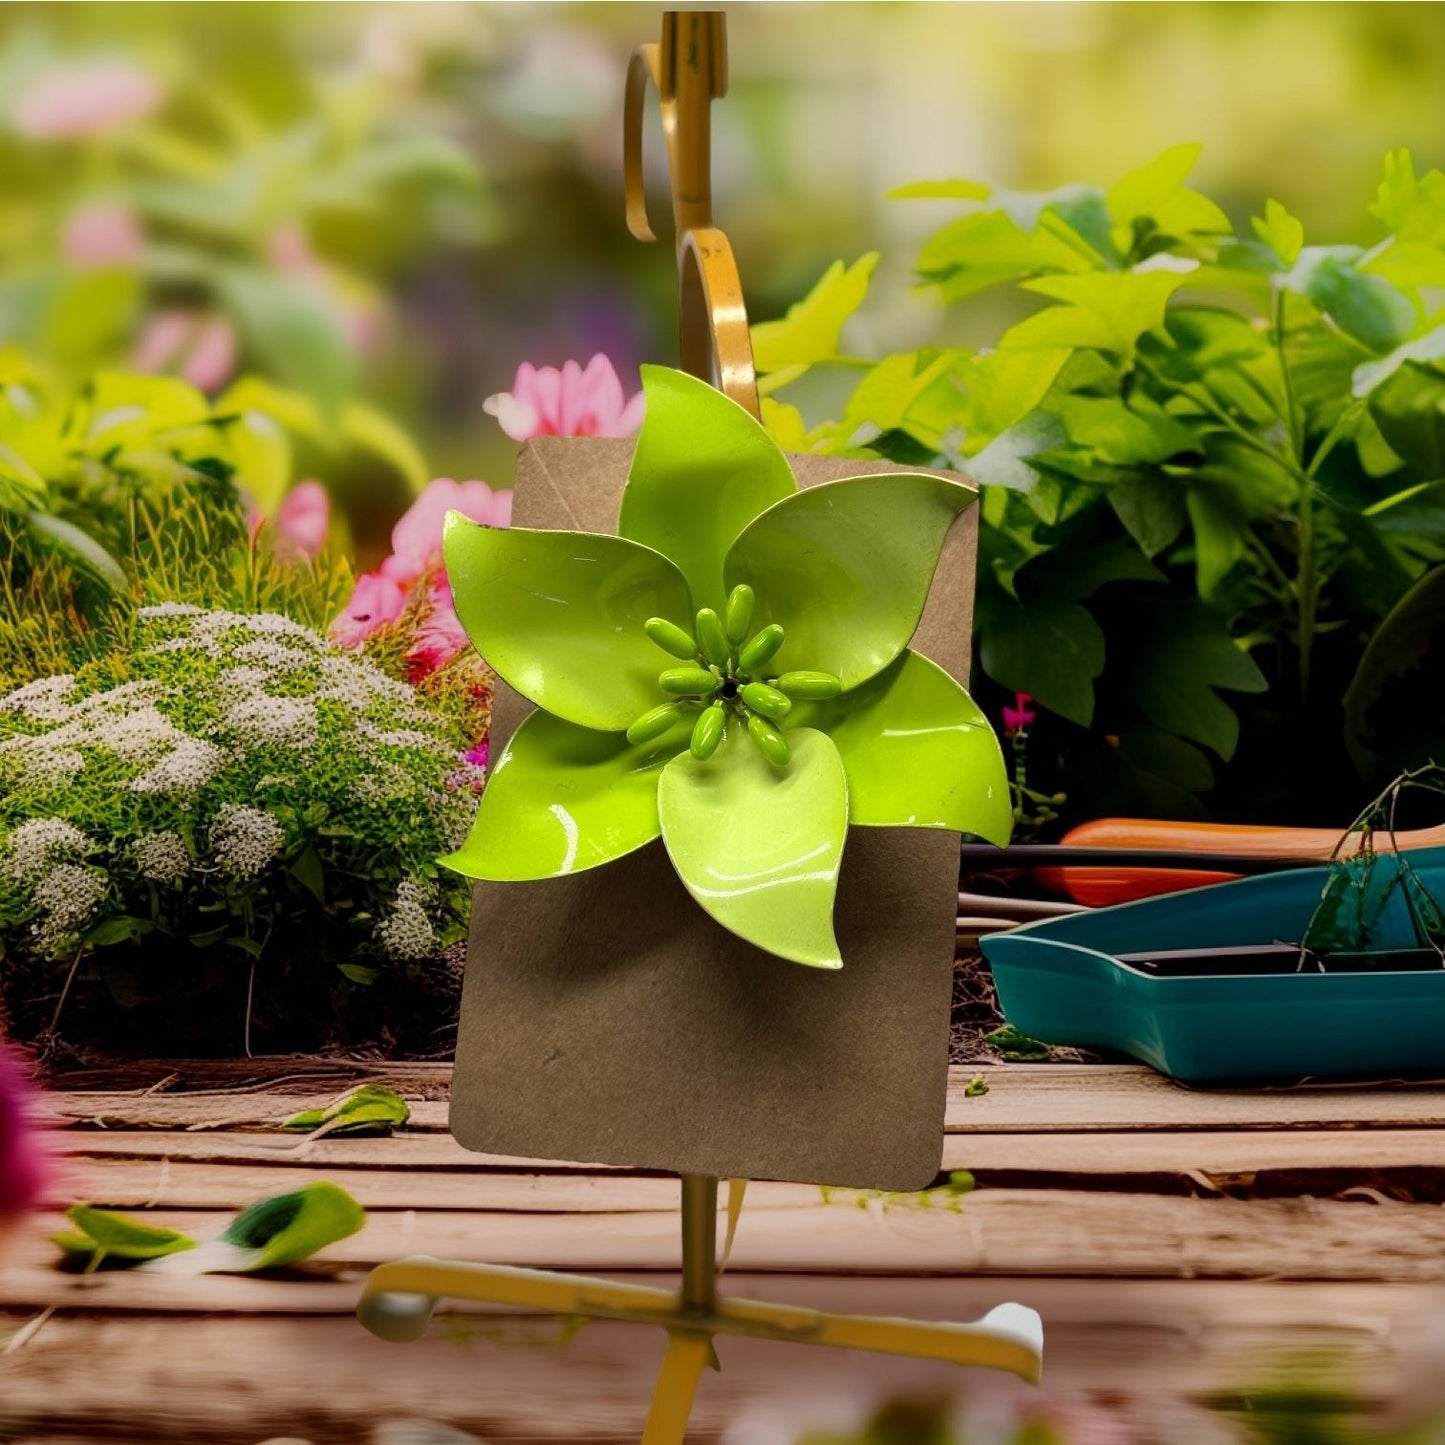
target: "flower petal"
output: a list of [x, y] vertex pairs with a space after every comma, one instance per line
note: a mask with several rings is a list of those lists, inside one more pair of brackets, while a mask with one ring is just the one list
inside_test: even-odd
[[1001, 846], [1008, 842], [1012, 824], [1012, 806], [1005, 764], [997, 737], [968, 693], [940, 666], [910, 650], [864, 685], [831, 701], [798, 704], [787, 720], [828, 733], [842, 757], [848, 780], [851, 824], [869, 826], [907, 826], [947, 829], [972, 834]]
[[692, 619], [687, 584], [666, 557], [627, 539], [581, 532], [486, 528], [454, 512], [447, 517], [443, 552], [459, 618], [480, 654], [513, 688], [547, 711], [583, 727], [622, 732], [640, 714], [664, 700], [656, 680], [668, 661], [643, 630], [646, 620], [655, 615], [685, 625]]
[[832, 913], [848, 820], [847, 781], [838, 751], [824, 734], [804, 727], [788, 732], [792, 759], [780, 769], [767, 762], [743, 729], [733, 721], [721, 748], [705, 762], [684, 751], [663, 769], [658, 788], [658, 806], [664, 841], [681, 880], [702, 908], [726, 928], [759, 948], [789, 960], [822, 968], [843, 966], [833, 930]]
[[561, 876], [600, 866], [645, 845], [659, 835], [657, 796], [659, 772], [687, 744], [693, 719], [690, 714], [659, 738], [633, 747], [620, 735], [578, 727], [538, 710], [525, 719], [508, 742], [484, 790], [472, 830], [462, 847], [440, 861], [465, 876], [493, 881], [519, 881]]
[[767, 508], [798, 491], [786, 458], [756, 419], [721, 392], [688, 374], [659, 367], [641, 367], [645, 399], [644, 417], [620, 511], [618, 533], [655, 549], [673, 560], [690, 583], [695, 604], [722, 612], [726, 601], [722, 570], [728, 549], [743, 528]]
[[787, 638], [771, 665], [773, 675], [792, 670], [822, 670], [839, 677], [846, 692], [877, 674], [904, 650], [918, 625], [945, 538], [955, 518], [976, 500], [974, 488], [939, 477], [914, 473], [889, 473], [844, 479], [810, 488], [771, 507], [744, 530], [729, 552], [724, 575], [727, 588], [748, 583], [758, 596], [754, 627], [780, 623]]

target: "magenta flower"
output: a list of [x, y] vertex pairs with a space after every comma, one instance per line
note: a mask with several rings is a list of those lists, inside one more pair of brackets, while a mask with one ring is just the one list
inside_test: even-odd
[[0, 1220], [35, 1206], [39, 1203], [46, 1179], [45, 1159], [34, 1123], [33, 1091], [16, 1057], [0, 1039]]
[[414, 641], [403, 660], [409, 680], [415, 683], [451, 662], [469, 646], [469, 640], [455, 612], [450, 588], [443, 577], [439, 577], [430, 588], [427, 597], [428, 613], [417, 628]]
[[1032, 696], [1024, 692], [1015, 692], [1015, 707], [1003, 706], [1002, 713], [1005, 736], [1010, 737], [1028, 730], [1036, 720], [1037, 710], [1029, 705], [1033, 702]]
[[50, 140], [89, 136], [144, 117], [156, 110], [162, 99], [161, 86], [151, 74], [129, 62], [118, 60], [95, 60], [56, 64], [37, 73], [16, 99], [10, 112], [17, 131], [33, 139]]
[[428, 573], [439, 570], [442, 565], [442, 534], [447, 513], [454, 510], [483, 525], [505, 527], [510, 524], [512, 499], [511, 491], [493, 491], [486, 483], [479, 481], [458, 482], [448, 478], [440, 478], [431, 482], [396, 524], [392, 534], [393, 553], [381, 564], [381, 573], [404, 587], [410, 587]]
[[71, 265], [83, 269], [131, 265], [138, 261], [143, 247], [143, 232], [134, 211], [119, 202], [97, 201], [80, 207], [67, 219], [61, 239], [62, 254]]
[[331, 625], [330, 637], [344, 647], [357, 647], [379, 629], [396, 621], [405, 607], [406, 599], [405, 589], [378, 571], [358, 577], [351, 597], [342, 613]]
[[540, 436], [626, 437], [635, 433], [642, 423], [644, 400], [641, 390], [628, 400], [611, 361], [599, 352], [584, 369], [571, 360], [560, 369], [523, 364], [518, 368], [512, 391], [489, 396], [483, 404], [483, 410], [496, 418], [503, 431], [514, 440], [525, 441]]

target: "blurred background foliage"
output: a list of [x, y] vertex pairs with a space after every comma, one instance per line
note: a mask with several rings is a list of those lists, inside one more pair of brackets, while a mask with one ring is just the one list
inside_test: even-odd
[[[632, 243], [621, 220], [620, 91], [628, 50], [657, 32], [659, 11], [646, 5], [258, 4], [181, 9], [164, 4], [15, 4], [0, 15], [0, 341], [20, 341], [79, 371], [119, 363], [179, 371], [204, 384], [224, 373], [258, 371], [329, 406], [357, 394], [378, 410], [350, 420], [325, 460], [327, 481], [347, 505], [361, 567], [373, 560], [407, 495], [404, 447], [375, 433], [393, 418], [435, 474], [506, 479], [512, 447], [481, 415], [481, 399], [507, 387], [518, 364], [610, 353], [628, 385], [637, 360], [673, 358], [673, 282], [665, 251]], [[734, 242], [756, 319], [781, 314], [837, 255], [883, 252], [859, 353], [989, 341], [1013, 319], [1006, 294], [948, 311], [912, 290], [911, 263], [936, 218], [927, 206], [883, 199], [889, 189], [924, 176], [979, 175], [1019, 190], [1108, 181], [1176, 141], [1204, 142], [1194, 182], [1242, 224], [1263, 195], [1280, 195], [1312, 234], [1352, 242], [1385, 149], [1408, 145], [1426, 169], [1445, 152], [1445, 113], [1434, 101], [1445, 45], [1438, 7], [1385, 4], [756, 5], [731, 13], [731, 95], [716, 111], [716, 209]], [[659, 196], [666, 184], [656, 143], [649, 158]]]

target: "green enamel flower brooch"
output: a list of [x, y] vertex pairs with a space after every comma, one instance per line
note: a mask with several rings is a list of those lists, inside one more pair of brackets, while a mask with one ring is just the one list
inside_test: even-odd
[[848, 825], [948, 829], [1006, 843], [1012, 814], [1002, 754], [984, 715], [948, 673], [910, 648], [949, 527], [976, 497], [965, 484], [915, 472], [864, 475], [800, 490], [784, 455], [753, 417], [715, 389], [682, 372], [644, 367], [646, 414], [620, 508], [618, 535], [479, 526], [455, 512], [446, 519], [445, 560], [459, 616], [474, 645], [498, 675], [536, 706], [497, 758], [469, 838], [444, 864], [472, 878], [509, 882], [557, 877], [609, 863], [661, 837], [680, 879], [698, 904], [724, 927], [772, 955], [821, 968], [842, 967], [831, 916]]

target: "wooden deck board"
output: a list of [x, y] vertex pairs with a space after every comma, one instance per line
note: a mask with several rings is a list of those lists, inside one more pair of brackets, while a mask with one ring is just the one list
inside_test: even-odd
[[[101, 1086], [49, 1096], [67, 1148], [65, 1196], [145, 1211], [148, 1220], [205, 1234], [256, 1197], [318, 1178], [335, 1178], [369, 1207], [367, 1227], [307, 1268], [271, 1279], [108, 1272], [86, 1278], [55, 1269], [54, 1214], [30, 1225], [0, 1272], [0, 1335], [55, 1308], [21, 1348], [0, 1356], [2, 1438], [51, 1444], [129, 1440], [229, 1445], [282, 1437], [323, 1445], [381, 1445], [375, 1422], [409, 1416], [451, 1425], [493, 1442], [635, 1442], [661, 1347], [653, 1331], [595, 1324], [564, 1345], [553, 1321], [449, 1304], [425, 1342], [404, 1349], [370, 1340], [351, 1317], [369, 1268], [411, 1252], [583, 1270], [671, 1283], [678, 1264], [677, 1182], [663, 1175], [594, 1165], [467, 1154], [446, 1135], [446, 1066], [321, 1065], [313, 1060], [250, 1060], [131, 1072], [143, 1090], [118, 1091], [105, 1073], [79, 1081]], [[1038, 1307], [1047, 1325], [1046, 1399], [1095, 1397], [1132, 1424], [1139, 1445], [1189, 1445], [1201, 1402], [1248, 1387], [1280, 1353], [1328, 1350], [1368, 1400], [1399, 1395], [1445, 1309], [1445, 1088], [1438, 1083], [1386, 1089], [1186, 1090], [1136, 1066], [1001, 1065], [951, 1071], [943, 1169], [969, 1168], [981, 1186], [969, 1195], [890, 1196], [769, 1183], [751, 1185], [725, 1290], [830, 1309], [967, 1320], [1006, 1298]], [[1034, 1398], [1014, 1383], [938, 1366], [731, 1340], [720, 1348], [726, 1371], [704, 1382], [691, 1442], [732, 1445], [792, 1402], [858, 1408], [899, 1389]], [[412, 1099], [413, 1125], [393, 1139], [300, 1139], [277, 1131], [287, 1114], [326, 1103], [360, 1080], [392, 1082]], [[981, 1072], [989, 1092], [969, 1098], [966, 1083]]]

